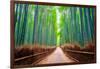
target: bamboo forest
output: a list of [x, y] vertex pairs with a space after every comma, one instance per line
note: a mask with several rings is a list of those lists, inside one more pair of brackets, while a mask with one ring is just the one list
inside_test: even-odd
[[[63, 57], [56, 59], [55, 58], [49, 59], [53, 61], [54, 60], [59, 60], [59, 63], [65, 63], [90, 62], [95, 62], [95, 58], [92, 56], [95, 56], [95, 15], [95, 8], [93, 7], [88, 7], [70, 6], [61, 6], [45, 5], [27, 4], [15, 4], [14, 15], [14, 33], [15, 51], [15, 64], [19, 65], [30, 64], [34, 64], [32, 65], [39, 64], [45, 64], [45, 60], [44, 62], [43, 60], [38, 63], [36, 63], [36, 61], [47, 56], [50, 56], [50, 54], [54, 56], [57, 56], [52, 54], [55, 53], [59, 55], [60, 55], [65, 57], [65, 58], [62, 58]], [[29, 61], [28, 58], [22, 60], [26, 60], [25, 62], [18, 58], [20, 58], [32, 55], [38, 55], [34, 58], [30, 57], [30, 59]], [[67, 57], [68, 57], [67, 54], [76, 59], [78, 60], [76, 61], [72, 59], [68, 59], [67, 61], [66, 56]], [[64, 61], [62, 60], [66, 58], [66, 61]], [[43, 54], [42, 56], [38, 54]], [[66, 57], [64, 56], [64, 55], [65, 53]], [[62, 54], [63, 51], [64, 54]], [[30, 61], [31, 59], [33, 61]], [[50, 64], [49, 62], [48, 64]], [[35, 59], [36, 58], [38, 59]]]

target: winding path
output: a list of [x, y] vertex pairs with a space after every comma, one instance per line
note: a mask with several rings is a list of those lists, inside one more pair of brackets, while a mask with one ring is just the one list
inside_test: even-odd
[[72, 63], [76, 61], [72, 60], [69, 56], [66, 56], [60, 47], [57, 47], [55, 51], [49, 55], [39, 62], [36, 64], [50, 64], [54, 63], [52, 64], [57, 63]]

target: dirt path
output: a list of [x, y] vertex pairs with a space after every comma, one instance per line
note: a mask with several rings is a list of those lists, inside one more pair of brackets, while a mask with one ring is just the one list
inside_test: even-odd
[[46, 57], [38, 63], [36, 64], [46, 64], [59, 63], [68, 63], [75, 62], [75, 61], [66, 56], [60, 47], [57, 47], [55, 51], [48, 56]]

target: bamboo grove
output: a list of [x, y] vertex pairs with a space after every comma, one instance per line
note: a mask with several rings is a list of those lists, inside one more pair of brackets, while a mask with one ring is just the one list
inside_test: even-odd
[[91, 7], [83, 7], [65, 6], [56, 6], [42, 5], [38, 5], [20, 4], [15, 4], [14, 24], [15, 28], [15, 45], [16, 47], [21, 45], [28, 44], [36, 44], [50, 46], [58, 46], [62, 45], [66, 43], [77, 43], [81, 45], [79, 46], [84, 46], [85, 43], [94, 42], [95, 40], [95, 27], [94, 29], [95, 21], [95, 8]]

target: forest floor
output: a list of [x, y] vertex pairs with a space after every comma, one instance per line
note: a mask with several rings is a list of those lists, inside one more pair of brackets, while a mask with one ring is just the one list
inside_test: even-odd
[[71, 63], [76, 62], [68, 56], [65, 55], [63, 51], [60, 47], [57, 47], [53, 53], [52, 53], [46, 57], [41, 61], [37, 63], [37, 65], [40, 64], [38, 65], [43, 64], [48, 64], [61, 63]]
[[62, 64], [60, 63], [64, 64], [62, 63], [66, 64], [85, 63], [92, 63], [96, 62], [96, 59], [95, 46], [91, 45], [89, 45], [83, 48], [78, 47], [80, 46], [70, 44], [66, 44], [64, 47], [64, 45], [59, 47], [50, 47], [46, 48], [44, 45], [44, 47], [36, 46], [31, 47], [27, 46], [20, 47], [15, 49], [15, 65], [34, 65], [32, 66], [36, 65], [40, 65], [45, 64], [43, 65], [48, 64], [46, 65], [51, 64]]

